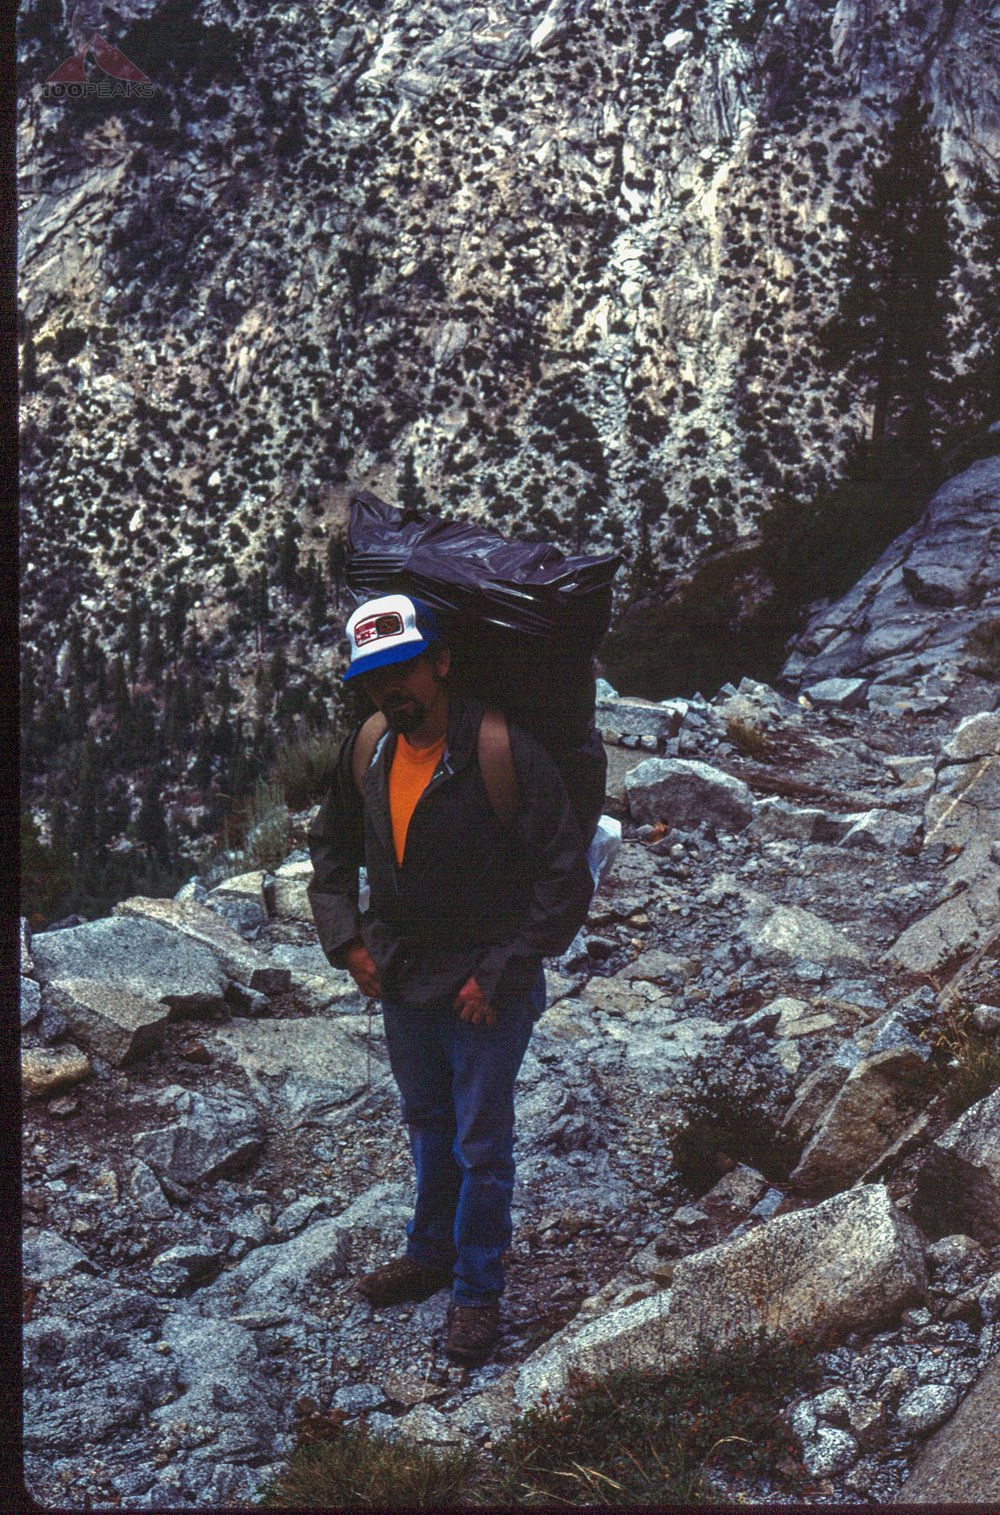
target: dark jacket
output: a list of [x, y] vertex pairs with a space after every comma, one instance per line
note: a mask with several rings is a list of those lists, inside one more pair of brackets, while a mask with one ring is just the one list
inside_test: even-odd
[[[479, 769], [476, 741], [483, 707], [477, 700], [450, 696], [445, 752], [411, 816], [402, 867], [395, 862], [387, 784], [397, 737], [391, 731], [383, 738], [363, 779], [363, 806], [350, 774], [354, 734], [342, 745], [333, 784], [308, 835], [314, 873], [309, 895], [321, 945], [329, 961], [342, 966], [341, 948], [360, 935], [378, 966], [384, 999], [415, 1008], [451, 1007], [458, 990], [472, 974], [495, 1009], [528, 991], [543, 958], [564, 952], [584, 922], [593, 888], [582, 842], [562, 780], [549, 754], [534, 738], [512, 723], [508, 729], [522, 803], [514, 828], [506, 829], [494, 815]], [[365, 864], [372, 898], [364, 917], [358, 912], [358, 866]]]

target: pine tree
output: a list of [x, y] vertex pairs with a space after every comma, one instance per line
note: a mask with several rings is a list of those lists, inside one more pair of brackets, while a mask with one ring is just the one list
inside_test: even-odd
[[312, 581], [308, 603], [308, 623], [310, 631], [315, 634], [321, 630], [325, 624], [327, 615], [326, 596], [322, 573], [312, 557], [310, 561], [314, 566], [315, 570], [312, 576]]
[[941, 409], [950, 367], [949, 319], [954, 306], [947, 286], [954, 263], [950, 191], [941, 169], [938, 140], [929, 123], [929, 112], [914, 90], [906, 99], [889, 133], [882, 162], [872, 171], [867, 198], [857, 211], [846, 252], [847, 281], [837, 315], [822, 332], [831, 361], [841, 369], [871, 409], [871, 441], [876, 442], [891, 431], [925, 449]]
[[70, 684], [67, 707], [70, 732], [74, 739], [82, 739], [87, 729], [88, 705], [82, 664], [78, 663], [73, 670]]
[[127, 721], [130, 707], [130, 698], [124, 663], [120, 657], [115, 657], [112, 662], [109, 677], [109, 696], [116, 725], [121, 729]]
[[75, 804], [72, 822], [69, 829], [69, 841], [74, 852], [82, 860], [92, 855], [101, 839], [105, 826], [105, 791], [100, 751], [93, 737], [89, 736], [85, 741], [75, 786]]
[[1000, 342], [997, 338], [998, 312], [1000, 308], [1000, 184], [978, 164], [973, 171], [969, 199], [979, 216], [970, 236], [970, 252], [974, 267], [967, 272], [964, 291], [967, 303], [966, 346], [974, 351], [973, 359], [963, 378], [963, 408], [973, 421], [983, 424], [993, 421], [1000, 415]]
[[335, 606], [339, 611], [341, 589], [345, 570], [347, 553], [345, 540], [341, 533], [337, 533], [330, 538], [327, 551], [327, 567], [329, 575], [335, 594]]
[[216, 679], [215, 697], [222, 710], [226, 711], [234, 703], [236, 695], [231, 682], [228, 666], [224, 664]]
[[129, 677], [131, 681], [133, 698], [135, 693], [135, 681], [142, 649], [142, 635], [146, 612], [146, 603], [141, 595], [133, 593], [126, 616], [125, 637], [125, 648]]
[[278, 543], [276, 570], [276, 582], [285, 590], [286, 600], [298, 590], [300, 582], [299, 559], [299, 544], [301, 529], [291, 512], [287, 512], [284, 518], [282, 533]]
[[167, 648], [175, 664], [181, 652], [187, 620], [189, 605], [188, 591], [184, 583], [179, 581], [173, 589], [165, 616], [164, 631]]
[[166, 663], [166, 655], [161, 633], [159, 616], [154, 613], [150, 616], [144, 658], [144, 667], [146, 675], [154, 685], [158, 684]]
[[283, 648], [279, 646], [272, 655], [268, 667], [268, 674], [271, 686], [274, 691], [280, 693], [286, 684], [289, 671], [288, 660]]
[[427, 496], [416, 474], [414, 452], [412, 448], [406, 454], [399, 490], [399, 505], [405, 513], [410, 511], [421, 513], [427, 510]]
[[162, 796], [162, 784], [159, 776], [153, 771], [144, 785], [138, 814], [135, 822], [134, 831], [136, 840], [148, 848], [150, 853], [164, 861], [169, 859], [169, 834]]

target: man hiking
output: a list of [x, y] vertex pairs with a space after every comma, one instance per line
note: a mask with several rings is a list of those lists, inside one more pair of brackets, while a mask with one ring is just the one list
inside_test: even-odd
[[[330, 963], [348, 969], [364, 996], [381, 999], [388, 1053], [409, 1132], [418, 1190], [405, 1253], [361, 1278], [359, 1288], [374, 1306], [424, 1298], [451, 1284], [446, 1351], [459, 1362], [482, 1362], [496, 1340], [503, 1283], [502, 1255], [510, 1243], [513, 1183], [514, 1083], [535, 1021], [546, 1006], [542, 958], [564, 952], [585, 920], [593, 886], [582, 841], [561, 777], [551, 757], [534, 738], [473, 699], [449, 691], [450, 654], [432, 610], [417, 598], [391, 593], [361, 605], [346, 623], [351, 657], [344, 679], [359, 678], [379, 712], [342, 744], [333, 783], [308, 836], [314, 874], [309, 893], [320, 942]], [[506, 762], [517, 803], [505, 815], [498, 803], [496, 771]], [[358, 867], [366, 867], [371, 902], [363, 917], [358, 908]]]

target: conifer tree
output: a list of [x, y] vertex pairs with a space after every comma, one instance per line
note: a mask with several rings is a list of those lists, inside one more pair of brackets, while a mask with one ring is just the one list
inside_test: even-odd
[[182, 649], [189, 607], [188, 591], [183, 581], [178, 581], [175, 585], [170, 598], [165, 616], [164, 629], [166, 647], [175, 665]]
[[159, 616], [154, 613], [150, 615], [144, 658], [144, 668], [147, 676], [154, 685], [158, 684], [166, 663], [166, 655], [162, 639]]
[[301, 529], [291, 512], [286, 512], [283, 523], [283, 529], [278, 544], [276, 572], [276, 581], [284, 590], [287, 598], [291, 597], [299, 587], [300, 580], [299, 561], [299, 544]]
[[162, 796], [162, 787], [159, 775], [154, 771], [147, 779], [143, 789], [139, 810], [135, 823], [135, 838], [149, 849], [150, 853], [164, 861], [169, 860], [169, 834]]
[[146, 610], [145, 600], [140, 594], [133, 593], [126, 616], [125, 635], [125, 648], [129, 677], [131, 681], [133, 698], [135, 693], [135, 681], [142, 649], [142, 636]]
[[73, 850], [81, 861], [91, 856], [102, 839], [105, 825], [105, 794], [100, 751], [93, 737], [89, 735], [84, 744], [75, 785], [75, 800], [73, 817], [69, 832], [69, 840]]
[[905, 100], [888, 135], [884, 156], [871, 174], [867, 196], [856, 212], [846, 251], [846, 283], [837, 315], [822, 333], [832, 363], [841, 368], [871, 410], [871, 442], [877, 442], [890, 431], [924, 448], [939, 418], [950, 370], [949, 320], [953, 307], [948, 285], [954, 262], [950, 191], [941, 169], [938, 137], [929, 124], [929, 112], [914, 90]]
[[342, 533], [338, 533], [330, 537], [327, 552], [327, 567], [332, 586], [335, 594], [335, 606], [339, 611], [340, 601], [340, 596], [347, 556], [346, 544]]
[[73, 669], [68, 697], [67, 708], [70, 733], [74, 739], [81, 739], [87, 730], [88, 704], [85, 685], [85, 678], [82, 664], [78, 663]]
[[421, 513], [427, 510], [427, 496], [417, 476], [415, 465], [414, 451], [412, 447], [406, 454], [399, 490], [399, 503], [403, 511], [413, 511]]
[[216, 679], [215, 697], [222, 710], [226, 711], [233, 703], [236, 697], [231, 681], [228, 666], [224, 663]]
[[130, 707], [130, 698], [124, 663], [121, 657], [115, 657], [111, 665], [109, 679], [109, 696], [116, 725], [121, 729], [127, 721]]

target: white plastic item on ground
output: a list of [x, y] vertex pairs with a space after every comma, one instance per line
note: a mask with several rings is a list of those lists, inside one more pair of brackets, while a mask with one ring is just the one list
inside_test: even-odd
[[620, 821], [607, 815], [601, 815], [587, 851], [586, 858], [596, 889], [600, 887], [601, 883], [611, 869], [621, 847], [622, 834]]

